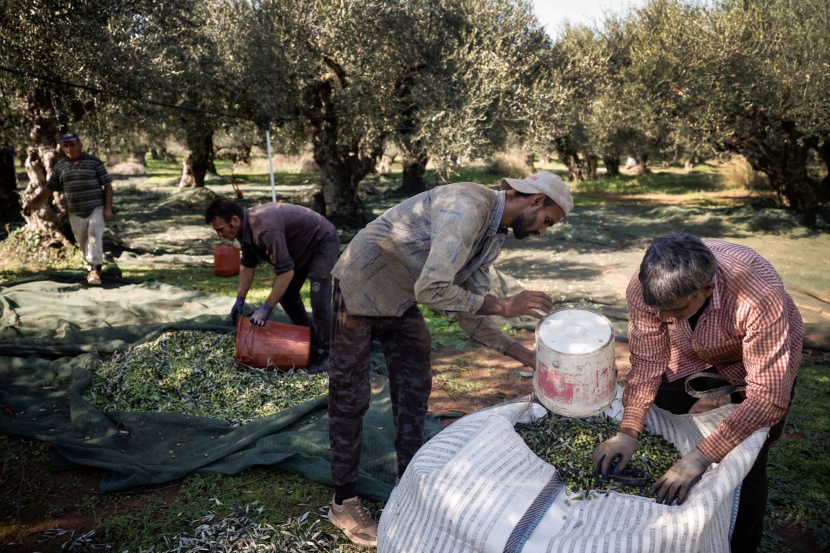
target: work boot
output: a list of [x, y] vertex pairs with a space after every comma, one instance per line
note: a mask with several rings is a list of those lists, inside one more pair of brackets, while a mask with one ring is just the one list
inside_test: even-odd
[[101, 286], [102, 283], [101, 278], [100, 270], [94, 269], [88, 273], [87, 277], [87, 281], [90, 286]]
[[358, 545], [370, 547], [377, 547], [377, 534], [378, 526], [363, 507], [358, 497], [354, 497], [343, 501], [343, 505], [337, 505], [333, 498], [328, 515], [329, 521], [334, 525], [341, 529], [352, 542]]

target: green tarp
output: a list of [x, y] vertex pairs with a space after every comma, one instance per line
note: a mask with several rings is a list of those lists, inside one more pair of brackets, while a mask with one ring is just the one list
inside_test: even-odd
[[[254, 465], [269, 465], [293, 472], [314, 481], [330, 484], [328, 424], [325, 396], [287, 410], [235, 428], [223, 421], [174, 413], [102, 412], [92, 407], [82, 396], [100, 359], [96, 352], [112, 352], [146, 340], [167, 329], [233, 330], [224, 318], [232, 300], [153, 282], [134, 284], [106, 278], [102, 288], [88, 288], [72, 281], [79, 276], [61, 275], [52, 279], [0, 287], [0, 404], [0, 433], [40, 439], [53, 445], [53, 469], [95, 468], [103, 472], [100, 491], [111, 492], [142, 485], [163, 483], [192, 474], [218, 473], [233, 474]], [[381, 501], [389, 496], [396, 473], [391, 405], [386, 378], [374, 374], [372, 406], [364, 421], [364, 441], [358, 486], [361, 494]], [[429, 416], [426, 434], [428, 438], [440, 430], [440, 420]]]

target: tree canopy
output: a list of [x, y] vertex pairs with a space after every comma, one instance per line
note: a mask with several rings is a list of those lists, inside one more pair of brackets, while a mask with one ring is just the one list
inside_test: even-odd
[[54, 160], [56, 136], [68, 129], [84, 133], [88, 145], [135, 152], [135, 157], [173, 137], [188, 149], [181, 186], [202, 186], [216, 148], [215, 137], [233, 145], [243, 159], [268, 121], [282, 151], [311, 147], [317, 165], [328, 217], [359, 220], [363, 214], [357, 187], [391, 143], [403, 154], [403, 188], [413, 193], [423, 189], [426, 163], [449, 168], [463, 159], [486, 157], [509, 144], [520, 144], [527, 152], [556, 152], [574, 179], [594, 179], [599, 159], [613, 175], [623, 155], [635, 157], [645, 169], [652, 158], [689, 160], [712, 149], [744, 155], [756, 170], [766, 173], [782, 204], [809, 214], [828, 193], [830, 178], [817, 179], [806, 170], [809, 160], [818, 159], [830, 167], [830, 5], [824, 0], [725, 0], [711, 4], [680, 0], [650, 0], [641, 8], [607, 18], [594, 27], [570, 26], [554, 41], [543, 30], [528, 0], [180, 0], [59, 0], [22, 2], [0, 0], [0, 89], [4, 122], [0, 141], [33, 148], [47, 172]]

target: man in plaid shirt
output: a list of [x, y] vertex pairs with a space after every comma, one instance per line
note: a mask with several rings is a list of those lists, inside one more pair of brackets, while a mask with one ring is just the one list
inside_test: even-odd
[[746, 382], [745, 393], [732, 393], [732, 402], [741, 405], [720, 423], [720, 427], [674, 465], [652, 488], [658, 503], [680, 505], [711, 463], [720, 462], [727, 453], [759, 428], [771, 427], [768, 438], [741, 488], [739, 507], [731, 542], [731, 552], [755, 552], [761, 540], [767, 495], [766, 467], [769, 448], [781, 435], [794, 394], [796, 378], [802, 355], [803, 321], [791, 297], [785, 291], [780, 276], [768, 262], [750, 248], [716, 240], [703, 241], [688, 234], [671, 234], [657, 239], [650, 247], [627, 289], [631, 377], [623, 395], [624, 414], [619, 434], [597, 446], [592, 457], [596, 474], [618, 473], [632, 457], [648, 411], [652, 403], [675, 414], [688, 413], [696, 399], [685, 393], [684, 378], [699, 371], [715, 372], [735, 382]]

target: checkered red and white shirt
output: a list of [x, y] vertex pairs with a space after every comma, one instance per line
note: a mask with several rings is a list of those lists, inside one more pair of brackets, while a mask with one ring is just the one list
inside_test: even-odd
[[785, 292], [781, 278], [771, 265], [751, 248], [715, 240], [705, 240], [705, 244], [715, 255], [718, 265], [714, 280], [715, 286], [709, 304], [701, 315], [693, 332], [687, 320], [662, 323], [654, 310], [644, 303], [637, 273], [631, 280], [627, 290], [631, 371], [628, 385], [623, 395], [624, 415], [621, 428], [641, 432], [648, 411], [656, 395], [664, 371], [670, 382], [713, 366], [717, 372], [747, 382], [746, 400], [730, 415], [722, 421], [718, 430], [700, 442], [697, 447], [715, 462], [719, 462], [727, 453], [757, 429], [775, 425], [786, 412], [801, 359], [803, 327], [802, 318], [791, 297]]

